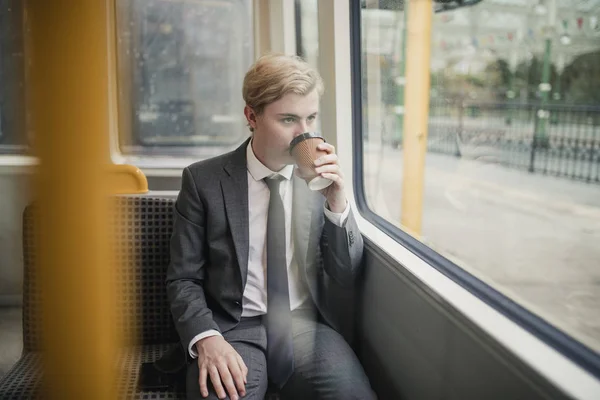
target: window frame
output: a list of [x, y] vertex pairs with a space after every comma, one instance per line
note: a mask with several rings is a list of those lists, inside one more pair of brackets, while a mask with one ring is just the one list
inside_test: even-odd
[[361, 216], [429, 265], [491, 307], [548, 345], [595, 377], [600, 379], [600, 355], [588, 347], [531, 312], [487, 283], [481, 280], [402, 230], [373, 211], [368, 207], [364, 182], [362, 125], [363, 121], [362, 81], [361, 2], [352, 0], [349, 4], [350, 10], [350, 55], [352, 106], [353, 182], [356, 205]]
[[[250, 132], [239, 132], [239, 137], [228, 142], [201, 142], [194, 144], [159, 144], [144, 144], [143, 135], [140, 135], [139, 121], [136, 121], [136, 115], [135, 92], [133, 74], [135, 63], [130, 59], [124, 59], [124, 50], [119, 42], [119, 37], [122, 27], [130, 23], [131, 4], [134, 0], [128, 0], [128, 5], [120, 7], [115, 1], [113, 14], [115, 67], [117, 72], [116, 78], [117, 84], [116, 103], [117, 123], [115, 135], [111, 142], [111, 155], [114, 162], [119, 163], [133, 163], [143, 168], [180, 169], [198, 160], [218, 155], [234, 149], [247, 138]], [[248, 14], [244, 19], [247, 24], [249, 37], [254, 36], [254, 7], [241, 0], [228, 0], [228, 2], [243, 7]], [[253, 62], [256, 44], [250, 39], [249, 62]], [[188, 2], [181, 0], [182, 3]]]

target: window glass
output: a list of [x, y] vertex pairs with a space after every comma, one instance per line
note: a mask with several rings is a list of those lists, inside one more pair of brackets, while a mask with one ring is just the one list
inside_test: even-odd
[[[597, 352], [600, 344], [600, 0], [483, 0], [473, 5], [435, 13], [431, 32], [430, 99], [422, 202], [416, 207], [402, 209], [404, 152], [404, 106], [411, 100], [404, 97], [407, 27], [402, 1], [364, 2], [361, 13], [362, 120], [364, 187], [369, 208], [485, 282]], [[415, 231], [401, 224], [403, 215], [422, 212], [422, 226]]]
[[[0, 87], [0, 142], [1, 144], [3, 140], [2, 117], [2, 108], [4, 101], [4, 97], [2, 89]], [[4, 81], [3, 80], [3, 67], [2, 69], [3, 62], [2, 45], [0, 39], [0, 82]]]
[[252, 60], [252, 45], [251, 2], [238, 0], [199, 1], [195, 0], [131, 0], [119, 2], [117, 16], [119, 52], [120, 138], [122, 151], [126, 153], [147, 152], [159, 153], [184, 152], [199, 146], [229, 146], [237, 144], [248, 134], [243, 113], [242, 85], [244, 74]]
[[[296, 54], [313, 67], [319, 69], [319, 46], [318, 7], [317, 0], [295, 0], [295, 19], [296, 41]], [[317, 116], [316, 123], [316, 131], [321, 132], [321, 118]]]
[[24, 39], [24, 14], [21, 2], [11, 1], [0, 1], [0, 154], [26, 153], [27, 138], [25, 106], [25, 65], [24, 60], [25, 56]]
[[317, 0], [295, 0], [295, 13], [297, 54], [314, 67], [318, 67], [319, 36], [318, 21], [318, 5]]

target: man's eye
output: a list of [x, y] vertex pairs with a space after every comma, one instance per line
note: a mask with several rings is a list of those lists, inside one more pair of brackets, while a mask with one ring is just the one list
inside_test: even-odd
[[308, 119], [310, 121], [312, 121], [316, 119], [316, 116], [312, 115], [314, 116], [309, 116]]
[[284, 118], [282, 121], [282, 122], [287, 123], [293, 123], [294, 121], [294, 119], [292, 118]]

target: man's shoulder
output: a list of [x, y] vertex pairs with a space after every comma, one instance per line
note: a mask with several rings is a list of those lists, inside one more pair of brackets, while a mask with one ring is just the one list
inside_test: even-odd
[[194, 175], [208, 171], [212, 170], [212, 172], [223, 168], [229, 161], [233, 152], [229, 152], [224, 154], [206, 159], [195, 162], [185, 167]]
[[223, 170], [225, 166], [233, 162], [239, 154], [240, 148], [239, 146], [238, 148], [223, 154], [206, 159], [195, 162], [186, 167], [194, 177], [209, 177], [219, 173]]

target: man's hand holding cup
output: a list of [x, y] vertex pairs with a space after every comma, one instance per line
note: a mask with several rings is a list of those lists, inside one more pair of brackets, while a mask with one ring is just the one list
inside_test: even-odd
[[329, 210], [336, 213], [341, 213], [346, 209], [347, 202], [344, 190], [343, 178], [334, 146], [325, 142], [325, 141], [319, 133], [307, 132], [294, 138], [290, 144], [290, 152], [297, 164], [297, 175], [306, 181], [310, 189], [315, 191], [319, 191], [326, 197]]

